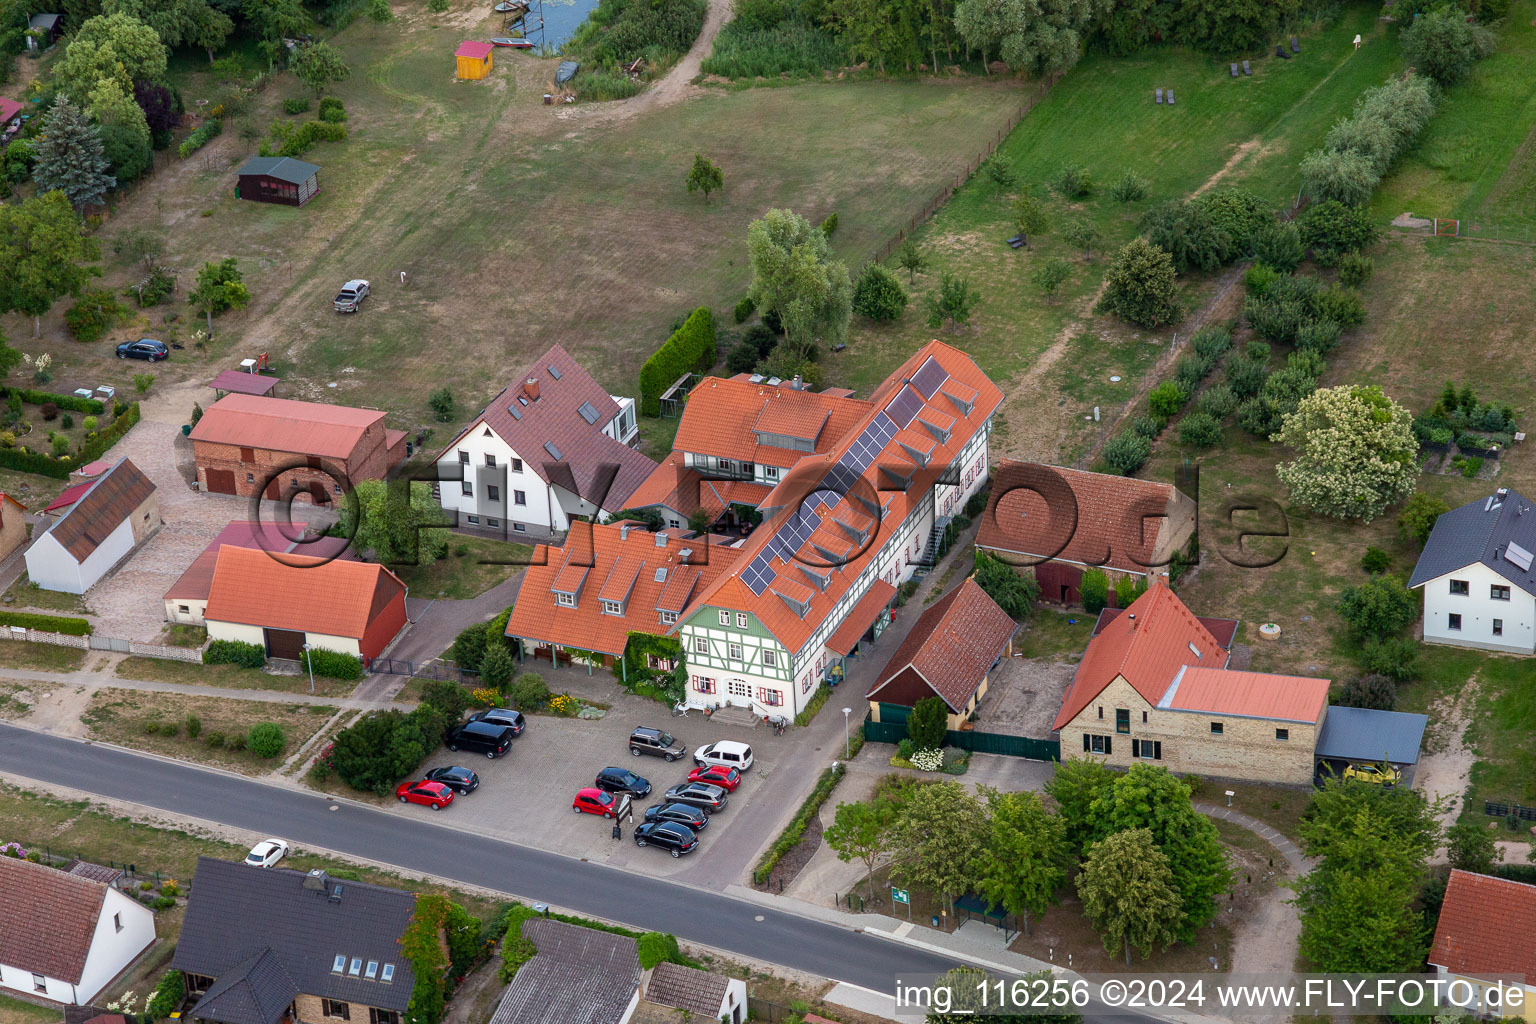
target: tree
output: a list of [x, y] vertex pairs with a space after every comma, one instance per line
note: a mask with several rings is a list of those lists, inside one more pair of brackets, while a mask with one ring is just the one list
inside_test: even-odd
[[208, 262], [198, 271], [195, 288], [188, 294], [189, 302], [203, 311], [207, 319], [208, 333], [212, 336], [212, 316], [225, 310], [243, 308], [249, 303], [249, 292], [245, 286], [235, 257], [228, 257], [218, 262]]
[[1404, 540], [1417, 542], [1421, 547], [1427, 540], [1437, 519], [1450, 510], [1448, 505], [1440, 499], [1421, 492], [1410, 497], [1397, 517], [1397, 523], [1400, 535]]
[[445, 386], [434, 391], [429, 395], [428, 404], [433, 413], [434, 419], [440, 422], [451, 422], [454, 417], [455, 405], [454, 397], [450, 388]]
[[508, 697], [520, 709], [536, 710], [544, 705], [549, 697], [549, 689], [542, 676], [536, 672], [528, 671], [518, 675], [508, 689]]
[[1309, 152], [1303, 159], [1300, 166], [1305, 191], [1314, 198], [1326, 202], [1336, 202], [1351, 206], [1362, 206], [1368, 202], [1382, 176], [1367, 158], [1357, 152], [1320, 149]]
[[1045, 785], [1045, 791], [1054, 801], [1064, 828], [1064, 837], [1069, 852], [1075, 856], [1081, 856], [1096, 837], [1097, 825], [1093, 818], [1092, 806], [1113, 784], [1117, 776], [1103, 761], [1090, 758], [1071, 758], [1060, 763], [1051, 779]]
[[990, 834], [978, 861], [977, 889], [991, 904], [1023, 918], [1027, 935], [1030, 915], [1040, 916], [1055, 902], [1055, 894], [1066, 878], [1067, 849], [1064, 822], [1048, 813], [1038, 795], [1029, 791], [1003, 793], [983, 787], [983, 796], [990, 812]]
[[1276, 222], [1273, 208], [1262, 197], [1246, 189], [1229, 186], [1219, 186], [1194, 197], [1190, 202], [1206, 215], [1213, 226], [1230, 237], [1234, 255], [1248, 254], [1252, 249], [1255, 237]]
[[947, 907], [951, 907], [954, 898], [971, 887], [975, 880], [974, 866], [987, 839], [988, 824], [985, 812], [975, 797], [957, 782], [947, 780], [916, 786], [899, 813], [892, 832], [892, 847], [897, 852], [892, 875], [904, 885], [915, 885], [932, 893]]
[[713, 525], [716, 517], [712, 512], [705, 508], [701, 507], [690, 514], [688, 521], [690, 530], [701, 536], [708, 533]]
[[515, 666], [511, 656], [504, 645], [493, 645], [488, 647], [483, 656], [480, 668], [481, 681], [486, 687], [498, 690], [503, 689], [514, 676]]
[[1427, 75], [1443, 87], [1451, 85], [1465, 77], [1475, 63], [1490, 54], [1494, 47], [1494, 36], [1485, 26], [1469, 22], [1460, 8], [1442, 8], [1418, 14], [1401, 32], [1399, 38], [1404, 58], [1414, 69]]
[[949, 709], [942, 698], [935, 696], [919, 700], [911, 709], [906, 722], [908, 735], [915, 750], [929, 750], [943, 748], [947, 733]]
[[1056, 258], [1042, 261], [1031, 274], [1031, 282], [1045, 294], [1047, 301], [1051, 299], [1059, 287], [1072, 273], [1066, 261]]
[[1447, 831], [1447, 853], [1450, 864], [1453, 868], [1481, 874], [1490, 874], [1495, 863], [1503, 860], [1503, 851], [1495, 841], [1495, 834], [1492, 829], [1484, 827], [1475, 819], [1463, 818]]
[[175, 127], [179, 124], [180, 115], [175, 108], [175, 97], [166, 86], [153, 82], [137, 81], [133, 83], [134, 97], [144, 114], [154, 148], [163, 150], [170, 144]]
[[1116, 254], [1106, 276], [1103, 296], [1099, 304], [1099, 310], [1111, 312], [1132, 323], [1149, 329], [1173, 321], [1178, 315], [1176, 272], [1170, 255], [1141, 236], [1124, 245]]
[[1369, 673], [1349, 679], [1341, 689], [1339, 700], [1341, 706], [1388, 711], [1392, 711], [1395, 707], [1396, 691], [1396, 682], [1386, 675], [1375, 673]]
[[1073, 67], [1081, 57], [1084, 39], [1090, 26], [1111, 10], [1106, 0], [959, 0], [954, 13], [955, 28], [967, 46], [981, 51], [985, 65], [988, 52], [995, 51], [1011, 69], [1024, 71], [1035, 77], [1061, 73]]
[[788, 210], [774, 209], [748, 226], [748, 251], [753, 277], [748, 294], [761, 312], [778, 316], [789, 344], [801, 358], [806, 358], [818, 333], [835, 342], [843, 340], [851, 313], [851, 284], [846, 264], [833, 258], [826, 235], [802, 217]]
[[1348, 385], [1318, 390], [1301, 399], [1295, 413], [1285, 417], [1280, 431], [1273, 439], [1297, 452], [1295, 460], [1277, 465], [1276, 474], [1297, 503], [1329, 516], [1370, 522], [1392, 504], [1412, 495], [1416, 481], [1418, 444], [1412, 433], [1412, 415], [1375, 385]]
[[696, 154], [694, 161], [686, 180], [688, 192], [703, 191], [707, 203], [711, 191], [723, 189], [723, 175], [720, 168], [709, 159], [700, 154]]
[[962, 324], [968, 324], [974, 307], [980, 300], [980, 292], [971, 287], [968, 278], [945, 270], [941, 275], [939, 288], [925, 296], [925, 304], [928, 310], [928, 323], [931, 328], [939, 328], [947, 318], [952, 331]]
[[1424, 923], [1414, 904], [1420, 878], [1401, 852], [1380, 836], [1362, 836], [1357, 843], [1359, 849], [1369, 852], [1376, 863], [1363, 870], [1347, 870], [1323, 864], [1294, 883], [1301, 920], [1300, 949], [1315, 970], [1344, 973], [1387, 973], [1415, 971], [1422, 962], [1426, 946]]
[[1085, 610], [1088, 614], [1096, 615], [1106, 607], [1109, 589], [1108, 576], [1103, 570], [1096, 568], [1084, 569], [1079, 588]]
[[1358, 845], [1359, 836], [1370, 833], [1384, 838], [1418, 864], [1424, 865], [1442, 843], [1439, 815], [1445, 810], [1443, 799], [1430, 802], [1418, 791], [1405, 787], [1387, 787], [1330, 777], [1315, 791], [1297, 826], [1300, 844], [1305, 855], [1359, 868], [1372, 863]]
[[1084, 912], [1100, 935], [1107, 953], [1123, 949], [1127, 967], [1131, 964], [1132, 948], [1146, 958], [1155, 949], [1166, 949], [1177, 938], [1175, 926], [1183, 910], [1167, 857], [1156, 845], [1151, 831], [1143, 827], [1114, 833], [1092, 846], [1076, 883]]
[[873, 871], [877, 862], [890, 848], [890, 834], [896, 815], [896, 808], [891, 801], [881, 796], [869, 802], [841, 803], [837, 805], [833, 824], [824, 831], [823, 838], [844, 864], [858, 858], [866, 868], [866, 881], [869, 898], [873, 900]]
[[1110, 440], [1105, 446], [1101, 454], [1103, 461], [1117, 472], [1124, 476], [1130, 476], [1145, 464], [1151, 453], [1151, 440], [1137, 433], [1123, 432]]
[[115, 186], [117, 180], [108, 172], [109, 164], [104, 152], [100, 129], [89, 121], [83, 110], [61, 94], [50, 112], [35, 146], [38, 159], [33, 174], [39, 193], [60, 191], [77, 212], [85, 206], [100, 203], [108, 190]]
[[447, 530], [441, 527], [443, 520], [442, 510], [432, 498], [429, 485], [421, 481], [409, 482], [409, 493], [406, 481], [363, 480], [357, 483], [340, 504], [341, 534], [350, 538], [357, 551], [369, 553], [380, 563], [399, 565], [424, 565], [436, 560], [447, 547]]
[[1062, 234], [1069, 243], [1076, 247], [1084, 250], [1085, 261], [1091, 261], [1091, 254], [1093, 249], [1099, 246], [1102, 240], [1102, 234], [1092, 222], [1086, 219], [1077, 219], [1069, 222]]
[[166, 47], [154, 29], [124, 12], [91, 17], [83, 23], [54, 68], [54, 79], [60, 94], [87, 98], [103, 78], [116, 78], [126, 91], [131, 91], [135, 81], [160, 81], [165, 78], [167, 63]]
[[307, 28], [308, 20], [299, 0], [242, 0], [241, 11], [248, 23], [264, 41], [278, 44], [282, 38], [300, 36]]
[[1049, 229], [1049, 219], [1043, 204], [1030, 189], [1025, 188], [1013, 204], [1012, 209], [1014, 223], [1023, 239], [1025, 248], [1029, 248], [1029, 235], [1045, 234]]
[[166, 46], [174, 48], [185, 44], [201, 47], [207, 52], [211, 64], [213, 51], [221, 47], [233, 28], [233, 23], [227, 14], [203, 0], [103, 0], [102, 13], [108, 15], [121, 14], [132, 18], [151, 28]]
[[8, 375], [15, 367], [23, 362], [23, 353], [9, 346], [3, 332], [0, 332], [0, 380]]
[[64, 194], [54, 190], [19, 202], [0, 205], [0, 309], [17, 312], [34, 317], [34, 336], [40, 336], [40, 318], [65, 294], [79, 295], [86, 282], [100, 270], [85, 264], [100, 257], [95, 240], [83, 234], [80, 221]]
[[484, 624], [477, 622], [463, 629], [456, 637], [450, 649], [449, 656], [458, 668], [478, 672], [487, 649], [487, 632]]
[[143, 110], [129, 91], [125, 90], [116, 78], [102, 79], [90, 95], [87, 112], [99, 123], [103, 152], [118, 184], [134, 180], [150, 168], [152, 161], [152, 138]]
[[1204, 207], [1192, 202], [1169, 200], [1148, 211], [1143, 217], [1142, 226], [1152, 244], [1171, 255], [1176, 273], [1182, 274], [1194, 270], [1212, 272], [1233, 258], [1235, 251], [1232, 237], [1214, 223]]
[[1288, 273], [1294, 271], [1305, 255], [1299, 228], [1294, 221], [1272, 223], [1255, 232], [1252, 239], [1252, 251], [1256, 262], [1275, 270]]
[[1090, 805], [1099, 838], [1129, 829], [1148, 828], [1158, 848], [1167, 859], [1180, 900], [1180, 916], [1169, 923], [1179, 939], [1192, 941], [1196, 929], [1209, 923], [1217, 914], [1216, 897], [1230, 885], [1231, 875], [1219, 833], [1212, 822], [1193, 808], [1189, 786], [1163, 767], [1138, 762], [1120, 776]]
[[915, 274], [926, 270], [930, 262], [922, 251], [912, 240], [907, 239], [897, 250], [894, 256], [894, 261], [898, 268], [909, 270], [909, 285], [915, 285]]
[[165, 250], [166, 238], [164, 234], [151, 228], [129, 228], [119, 233], [116, 239], [116, 248], [124, 255], [141, 263], [146, 272], [152, 270]]
[[387, 24], [394, 20], [395, 16], [388, 0], [369, 0], [366, 9], [366, 14], [369, 19], [377, 24]]
[[1023, 574], [997, 556], [980, 549], [976, 550], [973, 578], [986, 594], [1013, 619], [1021, 621], [1030, 617], [1039, 594], [1039, 585], [1032, 575]]
[[1341, 593], [1336, 606], [1356, 642], [1390, 637], [1399, 633], [1418, 618], [1419, 604], [1416, 594], [1407, 588], [1397, 576], [1383, 574], [1373, 576], [1359, 585], [1347, 588]]
[[1321, 265], [1332, 266], [1342, 254], [1358, 252], [1374, 243], [1379, 236], [1379, 231], [1368, 210], [1336, 201], [1325, 201], [1310, 205], [1297, 219], [1302, 241]]
[[855, 313], [877, 321], [891, 321], [901, 316], [908, 302], [908, 296], [892, 273], [883, 266], [871, 263], [861, 273], [853, 292], [852, 308]]
[[289, 65], [295, 76], [306, 86], [314, 90], [318, 98], [327, 85], [345, 80], [350, 75], [350, 70], [338, 49], [323, 41], [304, 44], [292, 57]]

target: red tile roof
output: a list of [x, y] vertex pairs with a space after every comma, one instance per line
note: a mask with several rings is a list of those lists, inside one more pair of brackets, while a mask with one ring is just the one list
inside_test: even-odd
[[[654, 534], [638, 528], [575, 523], [563, 549], [540, 546], [526, 571], [506, 628], [507, 636], [621, 656], [631, 631], [664, 636], [672, 627], [660, 622], [660, 610], [680, 612], [689, 595], [733, 566], [740, 550], [709, 544], [698, 538], [683, 539], [665, 531]], [[553, 590], [569, 591], [571, 579], [585, 575], [588, 584], [574, 608], [556, 605]], [[617, 600], [620, 590], [628, 590], [624, 615], [603, 615], [600, 601]], [[593, 581], [603, 584], [595, 593]]]
[[[512, 448], [543, 481], [566, 488], [611, 512], [630, 504], [630, 495], [656, 470], [656, 462], [602, 432], [620, 412], [617, 402], [558, 344], [539, 357], [494, 398], [437, 456], [437, 461], [451, 455], [461, 439], [484, 424]], [[580, 411], [585, 404], [596, 412], [592, 423]], [[560, 454], [558, 461], [544, 446], [552, 443]], [[610, 465], [619, 467], [611, 477], [603, 469]], [[562, 459], [568, 468], [557, 465]]]
[[493, 48], [492, 44], [486, 42], [472, 41], [464, 41], [455, 52], [455, 57], [465, 57], [482, 60], [492, 52]]
[[305, 559], [289, 554], [287, 565], [263, 550], [228, 546], [220, 548], [205, 611], [206, 620], [362, 639], [370, 622], [372, 609], [384, 607], [395, 593], [404, 593], [405, 585], [383, 565], [358, 561]]
[[[768, 519], [745, 540], [736, 570], [721, 576], [698, 596], [694, 605], [750, 611], [789, 651], [798, 652], [830, 615], [872, 559], [886, 546], [909, 512], [933, 488], [944, 469], [986, 425], [1003, 395], [965, 352], [935, 340], [921, 348], [889, 376], [869, 403], [857, 403], [866, 409], [825, 454], [805, 455], [762, 502]], [[854, 546], [844, 530], [825, 521], [797, 550], [785, 550], [784, 536], [839, 457], [855, 450], [864, 432], [902, 394], [907, 401], [960, 417], [948, 441], [938, 445], [922, 427], [913, 427], [936, 446], [930, 466], [916, 471], [907, 492], [882, 490], [879, 467], [894, 462], [901, 450], [893, 439], [875, 452], [854, 492], [883, 509], [877, 527], [864, 545]], [[795, 566], [822, 567], [829, 579], [825, 590], [817, 585], [802, 618], [769, 587], [758, 594], [742, 580], [741, 574], [760, 554], [775, 580], [805, 580], [805, 574]], [[921, 374], [924, 386], [943, 374], [977, 395], [967, 413], [940, 386], [926, 400], [908, 384]], [[813, 542], [824, 541], [847, 549], [846, 560], [818, 553]], [[840, 497], [832, 509], [845, 505], [864, 516], [872, 511], [856, 498]], [[835, 410], [824, 437], [839, 416]], [[856, 400], [838, 399], [835, 406]]]
[[876, 580], [828, 640], [825, 646], [838, 655], [848, 655], [874, 623], [878, 615], [889, 606], [897, 592], [894, 586], [882, 580]]
[[346, 538], [324, 537], [301, 540], [287, 536], [276, 522], [237, 521], [229, 523], [198, 556], [163, 596], [168, 600], [204, 600], [208, 597], [220, 549], [225, 545], [260, 550], [280, 554], [294, 552], [300, 557], [357, 559]]
[[1453, 974], [1524, 974], [1527, 987], [1536, 982], [1536, 899], [1536, 886], [1460, 870], [1451, 871], [1432, 945], [1426, 961]]
[[681, 456], [674, 454], [654, 471], [628, 498], [627, 505], [632, 508], [665, 507], [687, 518], [701, 508], [718, 518], [730, 504], [742, 504], [756, 509], [772, 490], [769, 486], [751, 481], [706, 479], [698, 470], [681, 466]]
[[1326, 679], [1214, 668], [1186, 667], [1179, 671], [1156, 707], [1166, 709], [1278, 720], [1304, 723], [1316, 723], [1327, 705], [1330, 681]]
[[829, 451], [853, 425], [873, 408], [867, 401], [741, 380], [707, 377], [689, 393], [673, 446], [675, 452], [685, 452], [788, 468], [811, 452], [759, 444], [758, 431], [806, 438], [816, 453]]
[[191, 440], [347, 460], [353, 455], [368, 428], [385, 418], [381, 411], [242, 394], [229, 394], [212, 405], [193, 428]]
[[[983, 548], [1021, 557], [1008, 559], [1015, 564], [1037, 564], [1051, 559], [1145, 574], [1149, 563], [1166, 565], [1172, 554], [1186, 543], [1194, 525], [1193, 504], [1169, 484], [1005, 459], [995, 471], [989, 505], [979, 525], [976, 544]], [[1068, 497], [1075, 501], [1076, 520], [1066, 511], [1073, 506]]]
[[[1197, 620], [1216, 640], [1223, 649], [1230, 651], [1240, 620], [1201, 616], [1197, 616]], [[1127, 609], [1107, 607], [1100, 612], [1092, 631], [1092, 636], [1096, 636], [1103, 631], [1119, 616]]]
[[87, 491], [93, 486], [95, 480], [91, 479], [68, 486], [57, 498], [43, 509], [43, 514], [51, 513], [74, 504]]
[[[869, 699], [880, 699], [883, 691], [891, 690], [893, 681], [910, 668], [956, 713], [962, 711], [1013, 635], [1018, 624], [992, 600], [972, 578], [967, 578], [961, 585], [939, 599], [923, 612], [867, 693]], [[911, 705], [906, 698], [889, 702]]]
[[107, 885], [26, 860], [0, 856], [0, 892], [4, 892], [4, 927], [0, 929], [0, 963], [12, 969], [48, 976], [72, 983], [80, 982], [107, 890]]
[[126, 456], [104, 474], [89, 482], [87, 491], [70, 505], [63, 515], [52, 522], [44, 532], [55, 539], [77, 563], [85, 561], [157, 488]]
[[1156, 579], [1148, 590], [1090, 641], [1051, 729], [1061, 730], [1116, 678], [1122, 675], [1150, 705], [1156, 705], [1182, 666], [1224, 667], [1229, 655], [1166, 584]]

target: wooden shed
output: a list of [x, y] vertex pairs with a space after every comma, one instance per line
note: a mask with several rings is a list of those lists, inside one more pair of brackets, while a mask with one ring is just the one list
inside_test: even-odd
[[29, 30], [36, 30], [42, 34], [41, 45], [35, 37], [28, 37], [27, 45], [30, 50], [46, 49], [54, 45], [62, 29], [62, 15], [55, 13], [40, 13], [32, 16], [29, 20]]
[[462, 80], [477, 80], [486, 78], [492, 67], [493, 45], [487, 42], [464, 41], [456, 51], [457, 77]]
[[319, 166], [288, 157], [255, 157], [239, 169], [236, 197], [255, 201], [296, 206], [303, 206], [321, 190], [318, 181]]

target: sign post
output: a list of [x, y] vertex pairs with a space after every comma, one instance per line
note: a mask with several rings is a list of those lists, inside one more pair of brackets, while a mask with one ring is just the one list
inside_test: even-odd
[[911, 919], [911, 907], [909, 893], [907, 889], [899, 888], [893, 886], [891, 890], [893, 904], [899, 903], [907, 905], [909, 922]]

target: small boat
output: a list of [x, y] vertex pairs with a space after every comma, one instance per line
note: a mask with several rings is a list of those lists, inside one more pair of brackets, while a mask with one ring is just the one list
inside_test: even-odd
[[502, 0], [502, 2], [496, 4], [493, 9], [497, 13], [505, 14], [527, 9], [529, 4], [518, 2], [511, 2], [511, 0]]
[[513, 48], [527, 50], [533, 49], [535, 44], [530, 40], [523, 38], [499, 37], [492, 37], [490, 41], [496, 46]]
[[571, 80], [576, 74], [579, 69], [579, 63], [575, 61], [568, 60], [560, 62], [555, 77], [555, 85], [562, 85]]

